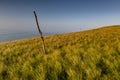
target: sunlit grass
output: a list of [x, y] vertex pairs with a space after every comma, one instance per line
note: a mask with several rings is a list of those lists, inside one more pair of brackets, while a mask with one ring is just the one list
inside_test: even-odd
[[110, 27], [105, 27], [98, 29], [72, 33], [66, 34], [62, 34], [58, 35], [58, 34], [50, 36], [46, 36], [45, 39], [45, 43], [47, 51], [47, 55], [42, 52], [41, 42], [40, 38], [34, 38], [15, 41], [10, 42], [6, 42], [0, 43], [0, 80], [120, 80], [120, 30], [120, 26], [112, 26]]

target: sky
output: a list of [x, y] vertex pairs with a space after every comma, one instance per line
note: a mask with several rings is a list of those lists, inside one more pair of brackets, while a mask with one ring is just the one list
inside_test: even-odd
[[49, 33], [56, 33], [67, 32], [80, 31], [82, 30], [96, 28], [108, 25], [120, 25], [120, 0], [0, 0], [0, 33], [19, 32], [37, 32], [37, 29], [33, 13], [34, 9], [35, 10], [37, 14], [41, 30], [44, 32]]

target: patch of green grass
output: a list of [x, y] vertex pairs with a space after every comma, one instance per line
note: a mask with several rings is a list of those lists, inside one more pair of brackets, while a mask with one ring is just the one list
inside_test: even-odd
[[42, 52], [41, 39], [39, 38], [35, 38], [20, 40], [8, 42], [4, 42], [0, 43], [0, 80], [120, 80], [120, 30], [120, 26], [111, 26], [109, 27], [105, 27], [97, 29], [79, 32], [70, 33], [66, 34], [58, 34], [50, 36], [45, 36], [45, 43], [47, 51], [47, 55]]

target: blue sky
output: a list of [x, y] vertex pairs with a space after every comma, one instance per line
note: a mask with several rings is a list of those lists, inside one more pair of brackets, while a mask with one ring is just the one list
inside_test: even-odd
[[37, 30], [34, 18], [33, 11], [36, 10], [38, 17], [40, 26], [43, 32], [52, 32], [50, 33], [64, 32], [79, 31], [81, 30], [94, 28], [103, 26], [108, 25], [119, 25], [120, 23], [120, 0], [0, 0], [0, 32], [23, 32], [27, 31], [31, 32], [33, 31], [37, 31]]

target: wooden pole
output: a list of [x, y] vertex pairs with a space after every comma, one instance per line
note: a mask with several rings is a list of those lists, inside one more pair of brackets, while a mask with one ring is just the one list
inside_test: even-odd
[[36, 12], [34, 10], [34, 14], [37, 26], [39, 32], [42, 42], [43, 51], [46, 55], [45, 43], [44, 42], [44, 38], [42, 34], [42, 31], [40, 29], [37, 17]]

